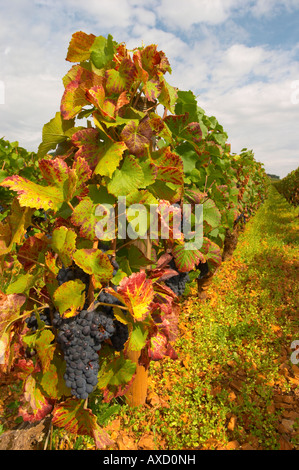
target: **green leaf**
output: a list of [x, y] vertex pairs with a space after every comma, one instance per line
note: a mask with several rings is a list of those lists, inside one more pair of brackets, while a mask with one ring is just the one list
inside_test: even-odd
[[37, 156], [40, 159], [46, 155], [50, 150], [55, 149], [58, 144], [64, 141], [68, 138], [65, 134], [68, 130], [74, 126], [74, 120], [65, 121], [62, 117], [60, 112], [57, 112], [54, 118], [49, 121], [48, 123], [43, 126], [42, 137], [42, 142], [39, 146]]
[[76, 240], [77, 236], [74, 230], [61, 226], [53, 231], [52, 236], [51, 244], [52, 248], [59, 256], [62, 262], [66, 267], [72, 264], [72, 255], [76, 248]]
[[54, 352], [56, 347], [55, 344], [52, 344], [55, 338], [53, 334], [50, 330], [46, 329], [47, 330], [41, 330], [38, 334], [35, 343], [35, 348], [38, 356], [41, 362], [43, 372], [46, 372], [49, 368], [49, 366], [53, 358]]
[[178, 115], [182, 115], [186, 113], [188, 113], [190, 122], [197, 122], [199, 121], [198, 117], [198, 107], [195, 95], [192, 91], [184, 91], [178, 90], [177, 94], [178, 98], [175, 107], [175, 114]]
[[41, 387], [34, 376], [30, 374], [27, 378], [24, 384], [24, 401], [22, 405], [19, 409], [19, 415], [23, 417], [24, 421], [33, 422], [39, 421], [45, 417], [51, 411], [53, 406], [50, 400], [45, 396]]
[[133, 328], [128, 341], [128, 345], [127, 347], [128, 351], [141, 351], [145, 345], [149, 331], [147, 327], [141, 323], [135, 323], [134, 325], [133, 323]]
[[96, 229], [96, 225], [99, 219], [95, 215], [95, 209], [96, 205], [87, 197], [82, 199], [79, 204], [75, 207], [73, 212], [71, 216], [71, 220], [74, 225], [80, 227], [80, 233], [79, 231], [81, 237], [86, 238], [92, 241], [95, 239], [96, 235], [95, 231]]
[[203, 216], [205, 228], [205, 231], [209, 231], [219, 226], [221, 222], [221, 214], [214, 201], [210, 199], [209, 199], [203, 203]]
[[99, 161], [93, 173], [111, 178], [114, 172], [118, 167], [123, 155], [123, 153], [127, 148], [125, 142], [115, 142], [111, 141], [106, 143], [98, 152], [99, 157]]
[[40, 279], [40, 274], [36, 275], [33, 275], [29, 273], [25, 273], [27, 274], [21, 274], [16, 281], [10, 284], [6, 290], [6, 295], [13, 294], [25, 294], [29, 292], [29, 290], [37, 284], [38, 279]]
[[162, 88], [161, 92], [159, 96], [159, 103], [161, 104], [172, 113], [176, 112], [175, 111], [175, 105], [177, 98], [177, 89], [168, 84], [164, 78], [160, 77], [160, 82], [162, 86]]
[[196, 168], [196, 164], [199, 158], [198, 154], [195, 152], [194, 148], [190, 143], [186, 142], [176, 147], [176, 152], [181, 156], [183, 163], [184, 169], [184, 173], [185, 175], [189, 174]]
[[65, 371], [65, 362], [63, 358], [55, 354], [52, 361], [48, 366], [47, 370], [39, 375], [39, 383], [45, 393], [52, 399], [59, 400], [64, 397], [70, 396], [71, 394], [70, 389], [65, 385], [65, 381], [63, 376]]
[[74, 252], [73, 258], [76, 264], [83, 269], [86, 273], [94, 275], [95, 281], [95, 288], [101, 288], [102, 286], [101, 282], [107, 282], [112, 279], [113, 273], [113, 268], [111, 264], [107, 255], [98, 249], [81, 249]]
[[143, 185], [144, 179], [144, 174], [140, 166], [135, 158], [131, 155], [127, 155], [124, 159], [123, 163], [120, 169], [116, 169], [110, 181], [107, 186], [109, 193], [110, 193], [117, 197], [120, 196], [126, 196], [137, 189]]
[[95, 38], [91, 47], [90, 48], [90, 57], [91, 61], [97, 69], [101, 69], [105, 67], [110, 64], [113, 59], [114, 55], [114, 50], [113, 37], [109, 34], [106, 40], [106, 38], [102, 36], [99, 36]]
[[90, 104], [87, 93], [88, 90], [94, 87], [102, 85], [104, 78], [80, 66], [77, 67], [75, 65], [76, 69], [74, 71], [75, 73], [71, 75], [69, 81], [65, 81], [66, 85], [61, 101], [60, 111], [62, 116], [65, 120], [71, 120], [82, 110], [83, 106]]
[[54, 303], [60, 314], [62, 316], [65, 318], [69, 318], [77, 314], [78, 310], [82, 309], [84, 305], [85, 299], [85, 294], [84, 292], [86, 287], [84, 283], [80, 280], [66, 282], [58, 287], [54, 293], [53, 298]]
[[136, 370], [136, 364], [129, 359], [125, 359], [123, 355], [104, 365], [100, 370], [98, 376], [98, 388], [103, 389], [110, 385], [118, 387], [123, 384], [130, 382]]
[[203, 245], [201, 250], [204, 254], [206, 259], [209, 263], [215, 267], [217, 267], [221, 264], [222, 260], [221, 250], [220, 249], [218, 245], [207, 238], [205, 236], [203, 240]]
[[125, 91], [129, 91], [137, 75], [137, 71], [135, 66], [130, 58], [126, 57], [122, 61], [118, 69], [118, 70], [113, 69], [107, 70], [105, 75], [106, 79], [106, 89], [109, 94], [120, 94]]

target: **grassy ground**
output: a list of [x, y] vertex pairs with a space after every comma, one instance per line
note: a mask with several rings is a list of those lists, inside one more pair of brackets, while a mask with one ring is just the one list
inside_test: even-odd
[[[224, 262], [214, 277], [205, 300], [199, 300], [195, 287], [191, 287], [191, 293], [183, 299], [179, 329], [180, 334], [175, 346], [179, 356], [175, 362], [169, 359], [151, 363], [149, 374], [149, 389], [146, 407], [132, 409], [118, 400], [110, 405], [104, 405], [94, 400], [89, 403], [115, 443], [114, 449], [155, 449], [159, 450], [176, 449], [298, 449], [299, 387], [299, 367], [291, 362], [291, 343], [299, 338], [298, 304], [299, 252], [299, 211], [286, 202], [272, 187], [269, 198], [240, 234], [238, 245], [232, 257]], [[57, 430], [52, 435], [52, 448], [94, 448], [93, 440], [80, 437], [75, 441]]]
[[299, 339], [298, 297], [299, 260], [298, 256], [299, 226], [298, 210], [289, 205], [272, 187], [269, 198], [240, 235], [238, 245], [233, 257], [225, 262], [214, 277], [206, 300], [198, 300], [195, 289], [183, 302], [180, 324], [180, 336], [175, 346], [180, 358], [176, 361], [166, 360], [151, 364], [148, 403], [147, 407], [133, 410], [123, 406], [120, 418], [111, 422], [108, 428], [120, 446], [157, 449], [285, 449], [298, 447], [297, 425], [299, 416], [299, 368], [290, 361], [292, 341]]

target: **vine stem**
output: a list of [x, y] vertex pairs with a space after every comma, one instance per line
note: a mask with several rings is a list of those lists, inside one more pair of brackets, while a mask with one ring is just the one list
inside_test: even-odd
[[72, 210], [74, 212], [75, 209], [74, 208], [70, 202], [68, 201], [67, 203], [68, 205]]
[[103, 302], [97, 302], [96, 306], [97, 305], [102, 305], [110, 307], [117, 307], [123, 310], [130, 310], [126, 307], [114, 304], [110, 304]]

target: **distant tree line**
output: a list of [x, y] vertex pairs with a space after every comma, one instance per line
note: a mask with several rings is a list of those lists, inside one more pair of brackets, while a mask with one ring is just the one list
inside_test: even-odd
[[271, 174], [267, 174], [268, 177], [272, 179], [278, 180], [281, 178], [279, 176]]

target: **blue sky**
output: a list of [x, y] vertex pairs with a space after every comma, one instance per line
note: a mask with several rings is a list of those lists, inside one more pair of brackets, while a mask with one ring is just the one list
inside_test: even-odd
[[0, 135], [11, 141], [17, 140], [26, 149], [36, 151], [40, 142], [43, 124], [49, 121], [59, 109], [60, 101], [63, 92], [62, 77], [72, 65], [64, 60], [72, 33], [80, 30], [97, 35], [112, 35], [116, 41], [125, 42], [131, 48], [154, 43], [165, 52], [170, 61], [173, 71], [167, 81], [183, 90], [191, 90], [196, 94], [199, 104], [209, 116], [215, 115], [228, 134], [233, 152], [238, 153], [245, 147], [253, 150], [257, 160], [265, 164], [266, 171], [282, 177], [299, 166], [299, 0], [128, 0], [41, 0], [11, 0], [8, 4], [2, 0], [0, 22], [0, 83], [5, 92], [4, 103], [0, 105]]

